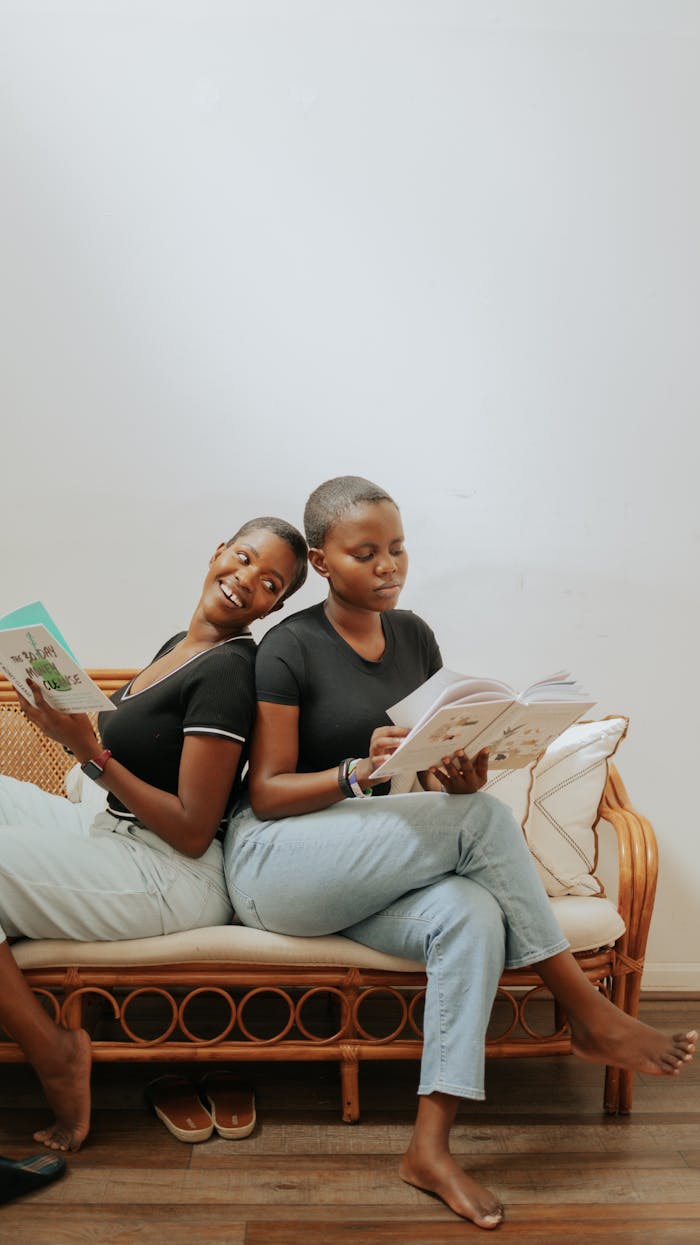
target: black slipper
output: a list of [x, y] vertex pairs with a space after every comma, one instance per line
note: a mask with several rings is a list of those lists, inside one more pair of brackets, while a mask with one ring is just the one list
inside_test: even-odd
[[65, 1159], [59, 1155], [40, 1153], [16, 1161], [0, 1156], [0, 1203], [4, 1203], [45, 1186], [64, 1174], [66, 1167]]

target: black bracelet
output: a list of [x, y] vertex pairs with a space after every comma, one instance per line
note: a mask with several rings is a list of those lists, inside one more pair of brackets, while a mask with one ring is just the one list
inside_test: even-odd
[[348, 768], [353, 758], [347, 758], [339, 764], [337, 778], [339, 789], [345, 798], [353, 797], [354, 794], [348, 778]]

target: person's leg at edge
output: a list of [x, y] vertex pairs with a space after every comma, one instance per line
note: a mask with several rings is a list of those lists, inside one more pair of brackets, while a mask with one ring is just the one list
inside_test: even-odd
[[91, 1048], [88, 1034], [83, 1030], [66, 1030], [55, 1024], [34, 995], [16, 964], [7, 941], [0, 942], [0, 1025], [17, 1042], [38, 1076], [55, 1117], [54, 1124], [35, 1133], [33, 1138], [52, 1149], [64, 1151], [77, 1150], [88, 1133], [90, 1116], [90, 1086]]
[[[0, 1025], [17, 1042], [38, 1075], [56, 1119], [50, 1127], [33, 1135], [52, 1150], [77, 1150], [89, 1130], [91, 1045], [85, 1030], [68, 1030], [54, 1023], [30, 989], [12, 954], [6, 937], [57, 938], [110, 941], [132, 937], [149, 937], [201, 925], [225, 923], [231, 916], [228, 901], [211, 880], [219, 871], [204, 868], [214, 844], [200, 861], [192, 862], [171, 851], [167, 856], [167, 872], [163, 871], [161, 854], [142, 843], [110, 831], [83, 838], [63, 816], [57, 825], [42, 812], [52, 798], [26, 784], [14, 783], [12, 812], [21, 824], [2, 824], [9, 779], [0, 778]], [[220, 861], [219, 845], [213, 855]]]
[[[16, 963], [4, 934], [0, 932], [0, 1025], [20, 1046], [39, 1078], [55, 1118], [51, 1126], [34, 1134], [34, 1138], [52, 1150], [77, 1150], [89, 1131], [91, 1051], [89, 1036], [84, 1030], [67, 1030], [55, 1024], [31, 990]], [[83, 835], [86, 831], [80, 808], [64, 798], [50, 795], [32, 784], [11, 779], [3, 775], [0, 779], [0, 832], [7, 825], [40, 821], [53, 833], [67, 832]]]

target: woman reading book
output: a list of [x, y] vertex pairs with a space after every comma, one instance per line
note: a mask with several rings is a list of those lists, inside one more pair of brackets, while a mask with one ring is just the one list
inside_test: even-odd
[[86, 714], [69, 715], [50, 708], [34, 684], [34, 704], [22, 699], [23, 711], [36, 726], [72, 752], [88, 774], [108, 792], [106, 809], [89, 828], [82, 826], [79, 806], [11, 778], [0, 777], [0, 1024], [18, 1043], [39, 1077], [56, 1121], [34, 1137], [55, 1150], [76, 1150], [88, 1134], [90, 1109], [90, 1043], [87, 1033], [57, 1027], [32, 993], [16, 965], [7, 941], [11, 937], [117, 940], [154, 936], [231, 921], [232, 913], [223, 875], [220, 829], [238, 791], [255, 710], [254, 643], [247, 626], [277, 608], [305, 581], [307, 564], [305, 542], [299, 531], [281, 520], [267, 517], [249, 521], [212, 556], [199, 600], [187, 631], [169, 639], [146, 668], [112, 697], [117, 709], [100, 715], [101, 741]]
[[693, 1056], [695, 1032], [669, 1038], [622, 1013], [591, 985], [569, 951], [518, 825], [506, 805], [478, 791], [487, 779], [487, 754], [470, 758], [458, 752], [420, 777], [423, 792], [393, 795], [371, 776], [407, 733], [387, 723], [385, 708], [412, 691], [440, 667], [441, 657], [431, 629], [413, 613], [395, 609], [408, 565], [399, 510], [384, 490], [359, 477], [339, 477], [320, 486], [306, 503], [305, 524], [312, 566], [328, 584], [328, 599], [276, 625], [262, 640], [256, 663], [258, 713], [251, 753], [249, 793], [252, 808], [244, 804], [231, 819], [224, 850], [229, 889], [239, 918], [252, 927], [302, 936], [338, 933], [387, 953], [426, 962], [428, 978], [417, 1120], [399, 1172], [408, 1183], [438, 1195], [458, 1214], [489, 1230], [504, 1218], [498, 1198], [463, 1171], [450, 1154], [449, 1134], [461, 1098], [484, 1098], [485, 1033], [502, 968], [534, 965], [570, 1018], [574, 1050], [583, 1058], [659, 1074], [674, 1074]]

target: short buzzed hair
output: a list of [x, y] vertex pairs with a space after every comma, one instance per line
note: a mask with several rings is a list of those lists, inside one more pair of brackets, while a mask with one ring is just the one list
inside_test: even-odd
[[249, 533], [258, 530], [268, 531], [287, 543], [291, 548], [296, 558], [295, 568], [289, 584], [284, 593], [279, 599], [280, 604], [298, 590], [305, 582], [308, 569], [307, 546], [303, 536], [296, 527], [286, 521], [275, 516], [262, 516], [245, 522], [230, 540], [225, 543], [227, 547]]
[[326, 481], [316, 488], [308, 498], [304, 512], [304, 528], [309, 548], [322, 548], [332, 527], [354, 506], [366, 502], [373, 503], [386, 501], [396, 506], [393, 499], [386, 491], [367, 479], [356, 476], [339, 476]]

